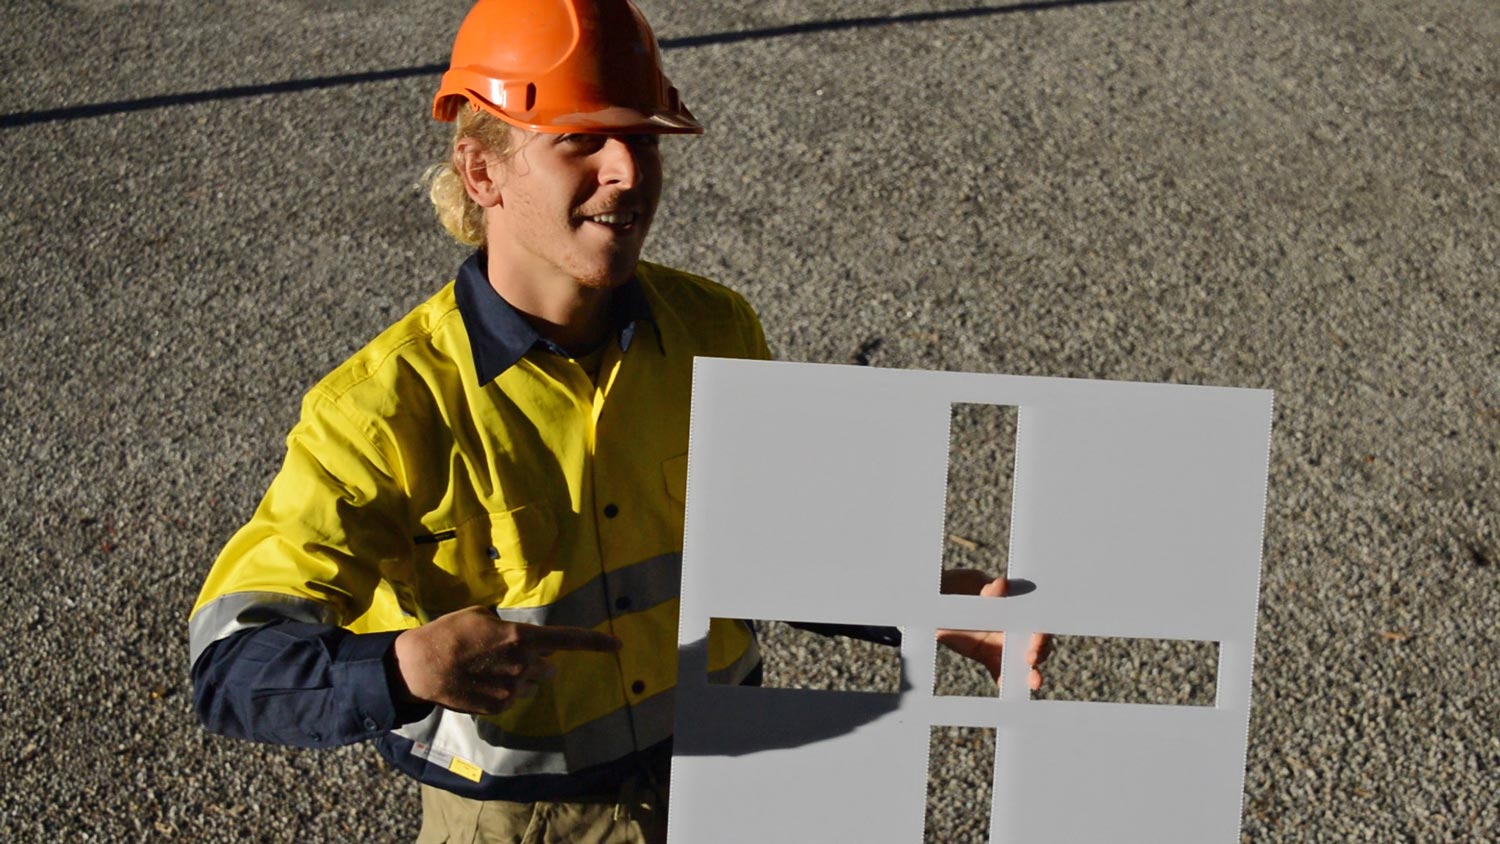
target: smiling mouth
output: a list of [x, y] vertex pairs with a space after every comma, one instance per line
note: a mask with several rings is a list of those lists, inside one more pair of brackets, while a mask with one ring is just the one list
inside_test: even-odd
[[591, 222], [618, 230], [627, 230], [633, 226], [640, 216], [635, 211], [621, 210], [613, 212], [584, 216], [579, 219], [585, 222]]

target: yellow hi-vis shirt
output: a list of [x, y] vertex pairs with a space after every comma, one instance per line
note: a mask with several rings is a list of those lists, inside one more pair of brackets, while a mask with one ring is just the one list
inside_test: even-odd
[[[283, 618], [341, 626], [357, 633], [400, 630], [466, 606], [492, 606], [506, 620], [601, 629], [623, 641], [618, 653], [557, 652], [555, 677], [498, 716], [477, 717], [436, 708], [426, 717], [381, 736], [381, 753], [417, 778], [474, 796], [508, 796], [507, 779], [570, 774], [639, 752], [671, 737], [692, 360], [696, 356], [768, 358], [760, 323], [740, 295], [706, 280], [642, 261], [630, 291], [649, 313], [605, 344], [594, 379], [573, 359], [542, 348], [495, 350], [492, 324], [501, 310], [517, 318], [484, 281], [478, 258], [469, 259], [459, 277], [315, 385], [304, 400], [301, 418], [288, 437], [286, 460], [250, 522], [232, 537], [209, 573], [189, 623], [194, 661], [212, 643], [245, 629]], [[739, 683], [759, 662], [750, 631], [738, 622], [717, 622], [709, 643], [709, 668], [721, 682]]]

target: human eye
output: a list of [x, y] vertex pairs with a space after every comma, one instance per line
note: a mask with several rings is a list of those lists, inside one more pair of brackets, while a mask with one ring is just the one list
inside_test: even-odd
[[606, 137], [601, 135], [580, 133], [569, 133], [561, 136], [558, 140], [558, 144], [571, 150], [583, 153], [590, 153], [601, 147]]

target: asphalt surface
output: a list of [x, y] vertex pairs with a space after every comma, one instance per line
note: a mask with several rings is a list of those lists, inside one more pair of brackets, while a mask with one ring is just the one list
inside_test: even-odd
[[[1500, 438], [1500, 6], [1491, 3], [1132, 0], [1001, 5], [642, 0], [665, 46], [668, 71], [710, 134], [665, 142], [670, 187], [648, 256], [722, 280], [750, 297], [782, 359], [895, 367], [1264, 387], [1277, 392], [1243, 829], [1245, 841], [1474, 842], [1500, 839], [1500, 632], [1500, 525], [1496, 445]], [[206, 735], [190, 715], [185, 617], [210, 561], [270, 480], [304, 389], [451, 276], [464, 254], [434, 224], [416, 181], [445, 138], [427, 108], [464, 2], [6, 2], [0, 25], [3, 250], [0, 346], [0, 511], [9, 560], [0, 569], [1, 841], [412, 841], [418, 792], [364, 746], [323, 753], [255, 746]], [[983, 734], [935, 737], [931, 841], [976, 842], [992, 750]], [[882, 653], [771, 633], [799, 680], [877, 672]], [[1083, 647], [1056, 655], [1052, 694], [1108, 694], [1111, 654]], [[1200, 695], [1202, 654], [1183, 651], [1145, 683], [1164, 697]], [[963, 498], [971, 523], [954, 561], [998, 546], [982, 529], [994, 496], [980, 490]], [[375, 72], [390, 78], [278, 89], [273, 83]]]

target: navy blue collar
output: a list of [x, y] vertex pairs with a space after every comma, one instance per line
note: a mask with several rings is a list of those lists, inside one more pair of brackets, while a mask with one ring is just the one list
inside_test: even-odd
[[[569, 356], [568, 352], [538, 333], [517, 310], [494, 290], [487, 277], [483, 251], [477, 251], [462, 264], [455, 280], [455, 299], [472, 348], [476, 373], [480, 384], [487, 384], [512, 366], [531, 350], [538, 347], [555, 354]], [[626, 283], [614, 291], [610, 303], [611, 332], [617, 331], [621, 352], [628, 351], [638, 322], [644, 320], [655, 323], [649, 304], [638, 280], [633, 275]]]

